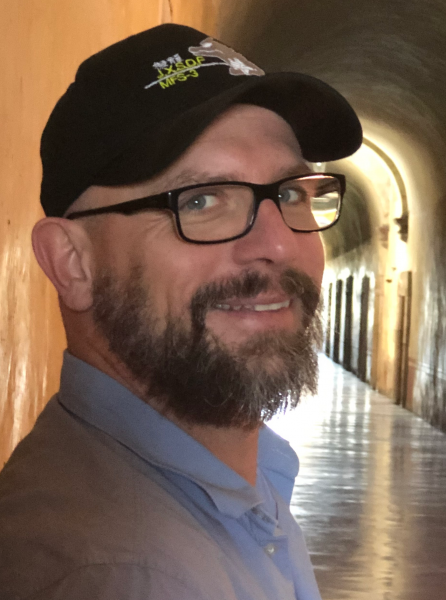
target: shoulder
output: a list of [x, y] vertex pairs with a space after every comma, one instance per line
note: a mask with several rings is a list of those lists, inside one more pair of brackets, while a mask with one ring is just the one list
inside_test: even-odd
[[[44, 412], [32, 433], [21, 443], [0, 475], [0, 597], [17, 599], [39, 596], [40, 591], [55, 586], [61, 588], [76, 579], [83, 585], [104, 580], [115, 588], [115, 578], [126, 580], [131, 572], [137, 581], [170, 587], [181, 584], [186, 589], [195, 589], [194, 573], [200, 573], [204, 566], [224, 578], [222, 566], [225, 559], [217, 545], [202, 525], [159, 482], [159, 472], [105, 434], [80, 422], [53, 401]], [[76, 596], [112, 599], [119, 596], [101, 596], [94, 593]], [[61, 592], [53, 598], [74, 598]], [[135, 596], [135, 598], [156, 598], [156, 596]]]

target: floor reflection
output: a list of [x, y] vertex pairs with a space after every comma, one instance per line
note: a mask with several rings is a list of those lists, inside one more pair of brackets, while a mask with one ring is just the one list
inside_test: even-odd
[[324, 600], [446, 600], [446, 436], [409, 412], [396, 406], [322, 355], [319, 393], [316, 398], [306, 398], [296, 410], [285, 416], [276, 416], [269, 425], [289, 441], [300, 457], [301, 466], [292, 501], [292, 511], [304, 531]]

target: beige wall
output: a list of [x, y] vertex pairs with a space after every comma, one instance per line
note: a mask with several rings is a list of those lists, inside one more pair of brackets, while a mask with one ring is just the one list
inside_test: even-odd
[[33, 257], [30, 241], [31, 226], [43, 215], [38, 200], [41, 172], [39, 157], [39, 142], [42, 129], [54, 104], [72, 80], [77, 67], [83, 59], [104, 47], [127, 36], [155, 25], [170, 20], [199, 28], [214, 34], [217, 2], [205, 0], [4, 0], [0, 6], [0, 43], [2, 58], [0, 77], [0, 287], [0, 461], [0, 469], [16, 444], [28, 431], [48, 398], [57, 389], [62, 353], [65, 342], [55, 293], [40, 271]]

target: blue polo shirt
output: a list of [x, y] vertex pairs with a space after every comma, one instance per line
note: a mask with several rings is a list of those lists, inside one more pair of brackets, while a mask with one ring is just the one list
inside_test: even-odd
[[260, 433], [256, 487], [252, 486], [195, 440], [107, 375], [66, 353], [62, 370], [60, 391], [47, 405], [30, 434], [20, 443], [0, 475], [0, 598], [9, 600], [321, 600], [302, 533], [289, 511], [289, 503], [298, 466], [297, 456], [286, 442], [265, 426]]

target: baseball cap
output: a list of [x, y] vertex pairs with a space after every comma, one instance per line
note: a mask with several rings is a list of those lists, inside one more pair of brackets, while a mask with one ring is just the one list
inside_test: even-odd
[[71, 204], [91, 185], [115, 186], [135, 183], [149, 179], [174, 162], [218, 115], [234, 103], [249, 103], [273, 110], [287, 121], [293, 129], [300, 144], [305, 159], [310, 162], [325, 162], [342, 158], [355, 152], [362, 143], [362, 130], [357, 115], [344, 97], [327, 84], [309, 75], [292, 72], [265, 73], [259, 67], [225, 44], [197, 30], [177, 24], [164, 24], [132, 36], [108, 47], [87, 59], [80, 65], [74, 81], [57, 103], [44, 129], [41, 142], [42, 173], [41, 202], [46, 216], [63, 216]]

